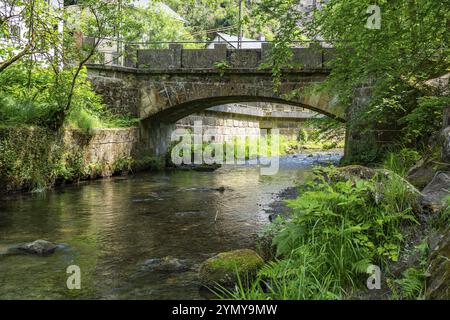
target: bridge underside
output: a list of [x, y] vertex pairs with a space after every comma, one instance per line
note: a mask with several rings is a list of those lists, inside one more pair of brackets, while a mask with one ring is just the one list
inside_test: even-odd
[[298, 102], [280, 99], [281, 98], [243, 96], [228, 96], [224, 97], [215, 97], [191, 101], [180, 104], [170, 108], [165, 109], [141, 120], [144, 122], [158, 120], [165, 123], [172, 123], [182, 118], [215, 106], [238, 103], [253, 102], [262, 102], [282, 104], [296, 106], [311, 110], [342, 121], [346, 121], [344, 119], [321, 109]]

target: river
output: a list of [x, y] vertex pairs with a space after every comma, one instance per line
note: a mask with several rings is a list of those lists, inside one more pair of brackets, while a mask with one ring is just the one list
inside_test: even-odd
[[[255, 236], [269, 221], [270, 205], [281, 191], [305, 180], [310, 173], [313, 164], [324, 160], [338, 161], [341, 156], [339, 152], [325, 152], [314, 156], [300, 155], [280, 158], [280, 171], [274, 176], [262, 176], [258, 167], [249, 165], [235, 166], [225, 166], [213, 172], [179, 171], [169, 171], [157, 173], [141, 173], [131, 176], [100, 180], [59, 188], [44, 193], [11, 195], [0, 198], [0, 299], [202, 299], [195, 268], [189, 271], [177, 273], [158, 272], [150, 270], [145, 266], [145, 260], [169, 256], [187, 261], [194, 266], [219, 252], [242, 248], [252, 248], [255, 244]], [[9, 248], [38, 239], [44, 239], [59, 244], [59, 248], [50, 256], [42, 257], [24, 254], [7, 254]], [[66, 268], [70, 265], [79, 265], [81, 272], [81, 290], [68, 290], [66, 284], [67, 277]]]

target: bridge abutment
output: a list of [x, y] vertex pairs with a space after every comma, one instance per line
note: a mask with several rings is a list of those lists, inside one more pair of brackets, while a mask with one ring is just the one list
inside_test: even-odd
[[171, 134], [176, 128], [175, 123], [171, 124], [164, 123], [156, 121], [147, 120], [140, 123], [141, 151], [142, 152], [155, 157], [164, 157], [167, 153], [169, 149], [171, 138]]
[[388, 123], [369, 123], [365, 116], [369, 110], [371, 95], [372, 97], [372, 86], [369, 84], [362, 86], [355, 91], [352, 104], [346, 109], [346, 134], [344, 158], [342, 160], [342, 164], [349, 164], [362, 163], [360, 164], [374, 163], [380, 160], [388, 148], [396, 139], [400, 131], [395, 121]]

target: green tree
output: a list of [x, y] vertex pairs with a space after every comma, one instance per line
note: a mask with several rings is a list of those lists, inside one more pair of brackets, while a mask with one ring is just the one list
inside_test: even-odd
[[292, 45], [292, 41], [302, 37], [311, 41], [319, 39], [333, 46], [336, 51], [336, 58], [331, 62], [332, 72], [322, 87], [336, 94], [344, 105], [351, 105], [356, 89], [360, 86], [370, 84], [372, 88], [372, 97], [369, 110], [361, 115], [361, 121], [367, 124], [379, 124], [384, 122], [392, 127], [392, 122], [407, 115], [417, 108], [420, 97], [440, 95], [435, 88], [427, 84], [427, 80], [446, 74], [450, 69], [449, 37], [450, 33], [450, 10], [446, 1], [423, 0], [397, 0], [393, 1], [381, 0], [375, 2], [380, 7], [381, 21], [380, 28], [367, 28], [366, 24], [372, 13], [368, 8], [375, 1], [367, 0], [331, 0], [311, 14], [304, 13], [296, 0], [262, 0], [258, 13], [263, 21], [269, 22], [275, 20], [281, 26], [276, 29], [275, 47], [273, 51], [274, 70], [279, 70], [287, 64], [290, 57], [288, 47]]
[[[44, 0], [37, 0], [15, 1], [11, 0], [9, 6], [18, 10], [3, 10], [0, 28], [0, 35], [3, 39], [0, 51], [0, 75], [13, 64], [22, 63], [19, 69], [26, 67], [28, 76], [27, 91], [34, 94], [24, 100], [33, 102], [37, 101], [41, 95], [49, 95], [50, 98], [46, 106], [47, 117], [41, 123], [55, 129], [60, 129], [71, 109], [77, 85], [84, 81], [78, 81], [86, 65], [95, 55], [99, 45], [116, 37], [129, 26], [124, 22], [122, 6], [127, 4], [127, 0], [115, 1], [99, 0], [89, 0], [77, 1], [77, 6], [70, 7], [69, 11], [64, 8], [54, 8]], [[13, 19], [26, 27], [24, 34], [17, 42], [11, 32], [11, 23]], [[47, 81], [44, 86], [40, 85], [41, 80], [31, 76], [36, 72], [46, 76], [42, 78]], [[41, 87], [45, 90], [30, 90]]]
[[[194, 37], [198, 40], [211, 40], [215, 31], [220, 31], [228, 34], [237, 35], [239, 30], [239, 0], [169, 0], [165, 2], [169, 5], [189, 22], [188, 27]], [[259, 0], [253, 1], [242, 0], [242, 24], [245, 37], [255, 38], [261, 33], [265, 34], [266, 38], [271, 39], [273, 34], [271, 25], [260, 23], [259, 16], [252, 13], [259, 5]]]
[[127, 27], [123, 31], [123, 36], [125, 40], [131, 42], [135, 41], [140, 42], [176, 41], [192, 41], [194, 40], [189, 31], [185, 26], [183, 21], [178, 20], [166, 13], [160, 10], [156, 2], [151, 2], [145, 7], [140, 7], [128, 6], [124, 9], [126, 13], [123, 18], [123, 24]]
[[51, 6], [44, 0], [6, 0], [1, 4], [0, 11], [0, 73], [10, 66], [19, 61], [32, 55], [38, 54], [43, 55], [50, 52], [57, 40], [58, 28], [54, 28], [61, 23], [61, 14]]

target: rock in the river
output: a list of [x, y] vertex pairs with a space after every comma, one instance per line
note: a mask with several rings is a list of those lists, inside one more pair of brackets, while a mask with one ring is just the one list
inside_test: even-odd
[[32, 254], [43, 256], [49, 255], [53, 253], [56, 249], [57, 245], [45, 240], [36, 240], [36, 241], [24, 244], [19, 246], [18, 249], [25, 252]]
[[264, 265], [264, 261], [255, 251], [248, 249], [242, 249], [233, 251], [220, 253], [217, 255], [207, 260], [200, 266], [199, 275], [201, 283], [208, 288], [212, 288], [218, 285], [226, 287], [232, 287], [236, 284], [238, 279], [237, 274], [242, 281], [254, 277], [259, 269]]
[[442, 209], [446, 205], [445, 200], [450, 194], [450, 172], [437, 172], [432, 181], [424, 188], [420, 201], [422, 206], [431, 208], [434, 211], [438, 211]]
[[442, 232], [440, 232], [440, 239], [435, 247], [433, 248], [429, 258], [429, 266], [427, 272], [429, 276], [427, 280], [427, 285], [426, 298], [429, 299], [450, 300], [450, 227], [448, 227]]
[[151, 271], [164, 272], [168, 273], [181, 272], [189, 271], [190, 267], [186, 260], [179, 259], [168, 256], [163, 258], [155, 258], [145, 261], [145, 268]]

